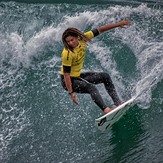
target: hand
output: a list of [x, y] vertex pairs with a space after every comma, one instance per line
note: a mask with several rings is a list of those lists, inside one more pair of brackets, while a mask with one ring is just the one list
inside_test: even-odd
[[131, 25], [132, 23], [132, 21], [128, 20], [124, 20], [120, 22], [119, 21], [119, 26], [122, 28], [126, 28], [125, 25]]
[[77, 105], [78, 105], [77, 98], [76, 99], [76, 95], [73, 91], [73, 93], [71, 93], [71, 98], [73, 102]]

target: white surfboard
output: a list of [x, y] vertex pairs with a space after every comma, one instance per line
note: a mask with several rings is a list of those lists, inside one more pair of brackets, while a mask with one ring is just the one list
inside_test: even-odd
[[99, 118], [95, 119], [95, 124], [98, 129], [102, 131], [104, 131], [108, 128], [109, 128], [124, 115], [127, 110], [129, 109], [135, 98], [134, 97], [132, 98], [127, 101], [123, 103], [119, 106], [114, 109], [110, 112], [106, 114]]

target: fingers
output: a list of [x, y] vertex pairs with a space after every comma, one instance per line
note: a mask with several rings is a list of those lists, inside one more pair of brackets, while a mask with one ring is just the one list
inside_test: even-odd
[[122, 28], [126, 28], [126, 25], [131, 25], [132, 23], [132, 21], [128, 20], [123, 20], [122, 22], [121, 20], [120, 27]]
[[73, 100], [73, 101], [77, 106], [78, 104], [77, 100]]
[[128, 20], [124, 20], [124, 25], [131, 25], [132, 23], [132, 21]]
[[75, 93], [72, 93], [71, 96], [71, 98], [76, 105], [78, 105], [77, 99]]

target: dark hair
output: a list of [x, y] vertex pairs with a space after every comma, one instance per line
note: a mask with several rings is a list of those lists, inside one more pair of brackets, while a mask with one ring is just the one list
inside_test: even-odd
[[68, 49], [73, 52], [73, 48], [70, 46], [68, 44], [66, 40], [67, 37], [70, 36], [78, 37], [82, 40], [86, 42], [88, 41], [92, 41], [85, 35], [83, 34], [85, 33], [83, 33], [79, 30], [75, 28], [69, 28], [65, 30], [62, 36], [62, 41], [64, 45], [65, 49], [67, 49], [68, 51]]

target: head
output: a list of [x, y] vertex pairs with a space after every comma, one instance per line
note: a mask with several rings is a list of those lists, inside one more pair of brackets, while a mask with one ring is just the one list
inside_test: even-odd
[[79, 42], [78, 44], [78, 40], [82, 40], [86, 42], [91, 40], [82, 33], [82, 32], [75, 28], [69, 28], [65, 30], [62, 36], [62, 40], [65, 48], [68, 50], [68, 49], [72, 51], [73, 53], [73, 49], [77, 46], [78, 46]]

